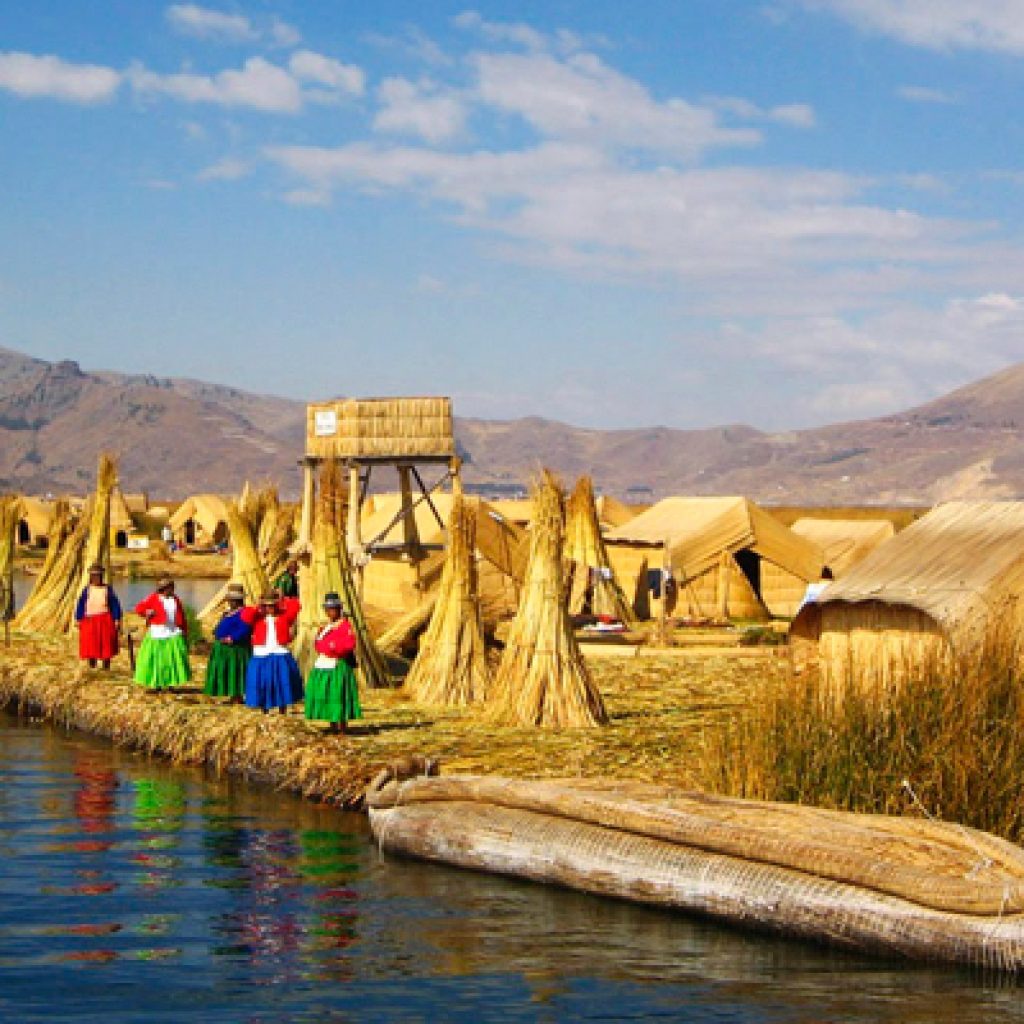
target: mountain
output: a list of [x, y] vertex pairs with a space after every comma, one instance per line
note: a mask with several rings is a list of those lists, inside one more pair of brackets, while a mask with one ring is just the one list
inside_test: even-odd
[[[569, 482], [580, 473], [593, 472], [599, 489], [622, 496], [743, 493], [762, 501], [791, 504], [929, 503], [955, 497], [1015, 497], [1024, 493], [1024, 363], [902, 414], [799, 431], [771, 434], [740, 425], [690, 431], [658, 427], [628, 430], [585, 429], [535, 417], [509, 421], [458, 418], [456, 430], [468, 484], [494, 490], [522, 488], [541, 464], [551, 466]], [[0, 347], [0, 490], [82, 492], [90, 486], [99, 450], [118, 453], [125, 490], [145, 490], [167, 499], [201, 491], [236, 492], [245, 479], [277, 481], [284, 495], [295, 497], [299, 486], [297, 461], [302, 452], [305, 412], [303, 403], [193, 380], [85, 371], [75, 362], [45, 362]]]

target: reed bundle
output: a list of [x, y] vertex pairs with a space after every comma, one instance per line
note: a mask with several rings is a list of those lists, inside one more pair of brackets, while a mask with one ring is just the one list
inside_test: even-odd
[[[99, 460], [96, 490], [87, 502], [78, 523], [54, 551], [48, 553], [43, 569], [28, 599], [15, 621], [15, 628], [27, 631], [65, 633], [73, 627], [74, 610], [79, 594], [88, 582], [88, 569], [94, 562], [106, 566], [109, 574], [110, 552], [110, 499], [117, 482], [116, 464], [110, 455], [102, 454]], [[60, 527], [59, 516], [55, 516], [51, 532]]]
[[579, 478], [566, 506], [566, 526], [565, 555], [569, 568], [569, 611], [574, 614], [584, 612], [589, 602], [589, 611], [596, 615], [606, 615], [626, 623], [634, 622], [633, 611], [614, 574], [600, 527], [591, 477], [585, 475]]
[[21, 502], [17, 496], [0, 496], [0, 621], [8, 621], [13, 618], [14, 608], [14, 593], [13, 584], [14, 556]]
[[243, 497], [239, 502], [231, 501], [227, 502], [227, 514], [233, 552], [232, 581], [243, 585], [247, 601], [255, 604], [269, 588], [269, 581], [258, 552], [253, 519], [254, 510], [250, 502], [248, 506]]
[[346, 607], [357, 641], [358, 675], [363, 686], [376, 688], [391, 685], [386, 664], [370, 632], [355, 582], [345, 540], [345, 522], [347, 502], [347, 492], [337, 460], [327, 459], [320, 470], [320, 492], [316, 503], [312, 537], [312, 550], [305, 568], [300, 574], [300, 598], [302, 607], [293, 651], [303, 671], [308, 671], [315, 659], [314, 645], [317, 630], [322, 623], [322, 605], [327, 592], [338, 593]]
[[459, 479], [455, 476], [455, 488], [448, 525], [448, 548], [432, 617], [420, 644], [419, 652], [405, 681], [405, 688], [420, 703], [431, 705], [464, 706], [484, 701], [490, 684], [478, 587], [476, 548], [477, 502], [463, 496]]
[[436, 604], [436, 595], [432, 595], [416, 607], [405, 613], [391, 624], [377, 639], [377, 648], [386, 655], [400, 656], [415, 651], [420, 638], [431, 622]]
[[566, 608], [563, 563], [564, 537], [564, 501], [561, 487], [551, 473], [545, 470], [534, 488], [534, 514], [530, 540], [530, 555], [518, 611], [513, 621], [494, 686], [494, 716], [500, 721], [524, 725], [559, 728], [594, 726], [608, 722], [605, 705], [583, 659]]

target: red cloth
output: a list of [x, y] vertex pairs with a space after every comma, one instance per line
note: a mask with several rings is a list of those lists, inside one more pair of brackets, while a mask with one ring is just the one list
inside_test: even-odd
[[[167, 625], [166, 611], [161, 596], [158, 592], [154, 592], [137, 604], [134, 611], [145, 618], [150, 625]], [[176, 606], [175, 616], [173, 624], [184, 632], [187, 630], [187, 623], [182, 603], [177, 596], [173, 594], [172, 598]]]
[[110, 612], [84, 617], [79, 621], [79, 657], [84, 660], [96, 660], [107, 661], [117, 655], [119, 650], [119, 640], [116, 626]]
[[316, 653], [339, 659], [344, 658], [356, 650], [356, 638], [350, 622], [344, 619], [333, 625], [331, 629], [319, 637], [315, 643]]
[[[294, 598], [281, 598], [274, 613], [274, 625], [277, 644], [285, 647], [291, 640], [292, 627], [299, 615], [301, 607], [299, 600]], [[242, 609], [241, 614], [242, 620], [252, 627], [252, 643], [254, 647], [267, 645], [267, 616], [259, 606], [249, 606]]]

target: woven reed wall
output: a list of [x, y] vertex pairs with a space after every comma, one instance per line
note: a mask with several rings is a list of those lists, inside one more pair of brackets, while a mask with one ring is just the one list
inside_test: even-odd
[[761, 568], [762, 592], [769, 610], [774, 616], [791, 617], [796, 614], [808, 584], [801, 578], [764, 559]]
[[335, 456], [340, 459], [418, 457], [453, 457], [455, 453], [451, 400], [445, 397], [358, 399], [311, 404], [307, 408], [307, 455], [321, 457]]

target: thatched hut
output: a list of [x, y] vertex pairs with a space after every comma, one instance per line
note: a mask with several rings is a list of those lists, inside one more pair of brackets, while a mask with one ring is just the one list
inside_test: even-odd
[[46, 547], [50, 528], [54, 513], [55, 503], [36, 497], [21, 497], [21, 508], [16, 529], [16, 544], [23, 546]]
[[675, 497], [664, 499], [606, 535], [610, 562], [640, 618], [659, 609], [661, 597], [649, 598], [648, 576], [666, 569], [671, 575], [672, 586], [664, 590], [668, 614], [700, 619], [766, 618], [780, 613], [781, 599], [772, 589], [763, 569], [772, 564], [806, 582], [817, 579], [825, 560], [819, 546], [793, 532], [747, 498], [739, 497]]
[[[453, 502], [451, 493], [433, 493], [431, 503], [420, 501], [407, 522], [402, 519], [402, 496], [393, 492], [374, 495], [372, 511], [362, 517], [361, 536], [373, 555], [363, 570], [363, 599], [368, 606], [389, 611], [410, 611], [429, 601], [439, 586], [444, 559], [445, 536]], [[526, 565], [528, 548], [524, 532], [485, 502], [473, 501], [472, 506], [476, 520], [475, 543], [481, 601], [488, 619], [514, 614]], [[416, 537], [414, 551], [408, 551], [409, 535]]]
[[889, 685], [919, 667], [944, 665], [955, 655], [969, 653], [993, 627], [1008, 626], [1011, 633], [1020, 631], [1024, 617], [1024, 502], [952, 502], [943, 504], [874, 551], [843, 578], [830, 585], [815, 604], [804, 606], [790, 628], [797, 668], [818, 661], [826, 684], [840, 686], [854, 680], [864, 686]]
[[112, 547], [120, 549], [127, 548], [129, 543], [129, 538], [135, 531], [135, 525], [124, 495], [119, 488], [115, 488], [110, 498], [110, 542]]
[[180, 505], [168, 521], [176, 542], [181, 545], [203, 547], [211, 547], [227, 541], [229, 535], [227, 503], [221, 496], [210, 494], [203, 494], [190, 497]]
[[[835, 579], [843, 578], [876, 548], [892, 538], [896, 531], [891, 519], [836, 519], [806, 517], [796, 520], [790, 528], [793, 532], [817, 545], [823, 552], [825, 563], [832, 571]], [[774, 595], [773, 599], [775, 614], [788, 617], [797, 614], [806, 589], [806, 580], [772, 563], [767, 563], [762, 569], [765, 588]]]

